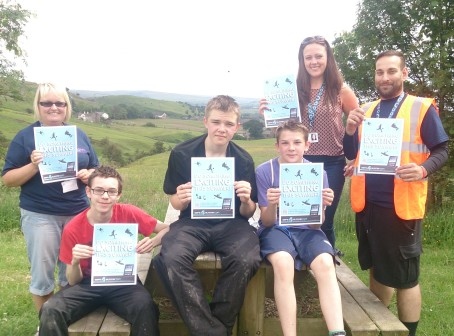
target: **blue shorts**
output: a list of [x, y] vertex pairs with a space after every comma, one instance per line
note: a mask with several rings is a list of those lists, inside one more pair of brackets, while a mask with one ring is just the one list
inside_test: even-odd
[[304, 264], [310, 266], [311, 264], [317, 256], [323, 253], [327, 253], [334, 256], [334, 251], [325, 234], [322, 230], [306, 229], [294, 228], [283, 226], [276, 226], [264, 229], [260, 234], [259, 238], [260, 242], [260, 251], [262, 258], [266, 259], [267, 255], [281, 251], [286, 251], [295, 259], [295, 268], [301, 270]]
[[60, 216], [44, 214], [29, 211], [21, 208], [21, 228], [26, 241], [28, 258], [31, 266], [31, 280], [29, 290], [33, 295], [44, 296], [49, 294], [54, 291], [55, 283], [55, 279], [54, 274], [56, 265], [58, 264], [58, 284], [63, 287], [67, 285], [66, 272], [66, 265], [59, 260], [59, 254], [61, 238], [64, 226], [74, 216]]

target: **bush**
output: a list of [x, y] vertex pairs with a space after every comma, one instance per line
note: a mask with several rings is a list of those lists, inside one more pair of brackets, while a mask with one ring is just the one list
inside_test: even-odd
[[143, 127], [157, 127], [156, 124], [155, 124], [151, 122], [148, 122], [144, 124]]

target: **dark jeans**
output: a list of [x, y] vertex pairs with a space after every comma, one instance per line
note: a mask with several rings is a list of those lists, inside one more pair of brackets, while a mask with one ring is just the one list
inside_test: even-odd
[[[246, 220], [238, 219], [230, 219], [214, 223], [204, 220], [180, 219], [170, 225], [170, 231], [163, 237], [161, 253], [153, 259], [154, 266], [162, 282], [184, 322], [193, 336], [222, 336], [231, 334], [236, 318], [243, 303], [246, 288], [249, 281], [258, 269], [261, 259], [259, 252], [259, 242], [254, 229]], [[222, 271], [214, 290], [213, 297], [210, 303], [206, 300], [200, 278], [192, 265], [200, 252], [212, 251], [217, 253], [221, 256]]]
[[343, 156], [337, 156], [335, 157], [327, 156], [305, 155], [304, 157], [308, 160], [315, 163], [318, 162], [322, 162], [328, 178], [329, 186], [334, 192], [334, 198], [332, 204], [326, 208], [324, 222], [321, 228], [325, 233], [331, 245], [335, 248], [335, 237], [334, 218], [339, 202], [345, 182], [344, 172], [344, 168], [346, 164], [345, 157]]
[[53, 336], [68, 335], [68, 326], [103, 305], [106, 306], [119, 316], [123, 318], [132, 325], [131, 331], [131, 335], [142, 336], [159, 336], [158, 320], [159, 318], [159, 310], [148, 292], [139, 281], [136, 285], [116, 286], [90, 286], [90, 279], [84, 279], [81, 283], [64, 289], [58, 292], [49, 299], [42, 307], [39, 314], [40, 320], [39, 335], [48, 336]]

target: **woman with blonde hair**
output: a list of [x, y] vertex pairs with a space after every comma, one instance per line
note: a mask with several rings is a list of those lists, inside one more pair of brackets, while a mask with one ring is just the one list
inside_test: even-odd
[[3, 183], [9, 187], [20, 187], [19, 205], [21, 216], [21, 228], [25, 238], [28, 256], [31, 267], [31, 280], [29, 289], [38, 312], [42, 305], [54, 293], [55, 281], [54, 272], [58, 263], [58, 277], [57, 282], [60, 287], [66, 286], [65, 265], [58, 260], [61, 236], [64, 226], [72, 217], [88, 207], [89, 203], [85, 191], [85, 186], [89, 176], [94, 169], [99, 164], [97, 156], [86, 134], [77, 127], [77, 154], [78, 166], [77, 179], [43, 184], [39, 170], [39, 165], [43, 163], [44, 153], [35, 149], [34, 128], [47, 126], [52, 127], [66, 125], [71, 116], [71, 103], [66, 88], [50, 83], [38, 84], [34, 102], [34, 110], [37, 121], [18, 132], [10, 144], [6, 156], [2, 174]]

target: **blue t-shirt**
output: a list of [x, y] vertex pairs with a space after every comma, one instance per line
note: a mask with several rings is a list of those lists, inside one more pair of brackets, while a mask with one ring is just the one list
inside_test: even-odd
[[[77, 214], [89, 206], [88, 198], [86, 196], [84, 183], [77, 179], [78, 189], [63, 194], [61, 182], [43, 184], [39, 172], [32, 178], [22, 185], [19, 200], [19, 206], [26, 210], [39, 213], [54, 215], [71, 216]], [[7, 152], [3, 169], [2, 176], [10, 170], [16, 169], [31, 163], [30, 156], [35, 147], [33, 127], [41, 127], [40, 121], [35, 123], [23, 129], [16, 134], [9, 147]], [[89, 169], [97, 167], [99, 164], [97, 156], [86, 134], [77, 127], [77, 139], [78, 169]]]
[[[256, 170], [256, 177], [258, 197], [258, 205], [268, 207], [267, 192], [268, 188], [275, 188], [279, 187], [279, 163], [278, 158], [274, 158], [259, 165]], [[324, 170], [323, 184], [323, 188], [328, 188], [329, 186], [327, 175]], [[264, 228], [265, 228], [259, 220], [260, 227], [258, 231], [259, 235]], [[292, 228], [296, 228], [307, 229], [307, 226], [303, 225], [304, 226], [292, 226]], [[279, 214], [278, 214], [275, 225], [279, 225]], [[310, 163], [310, 162], [303, 158], [303, 163]], [[273, 165], [272, 170], [271, 168], [271, 164]]]

